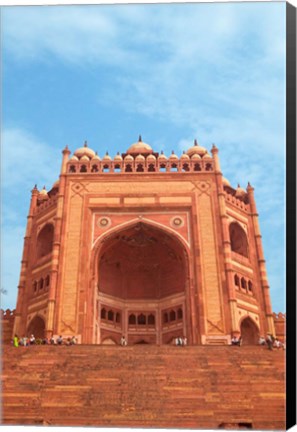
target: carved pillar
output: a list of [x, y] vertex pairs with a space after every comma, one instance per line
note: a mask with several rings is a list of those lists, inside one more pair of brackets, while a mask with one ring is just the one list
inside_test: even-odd
[[260, 279], [264, 301], [265, 312], [267, 321], [268, 331], [275, 336], [275, 330], [272, 310], [270, 296], [269, 286], [268, 282], [265, 262], [263, 249], [262, 244], [262, 237], [260, 231], [258, 216], [254, 195], [254, 188], [248, 183], [247, 191], [249, 199], [251, 214], [252, 221], [254, 229], [254, 234], [256, 245], [256, 249], [258, 261], [260, 275]]
[[60, 257], [61, 239], [63, 209], [64, 205], [65, 184], [66, 178], [65, 178], [67, 162], [69, 158], [70, 152], [67, 146], [62, 152], [63, 156], [62, 160], [58, 194], [56, 215], [54, 219], [54, 238], [52, 254], [52, 258], [51, 271], [50, 270], [51, 277], [49, 291], [48, 306], [46, 328], [46, 336], [49, 337], [53, 335], [54, 329], [55, 306], [56, 304], [56, 294], [58, 278], [59, 261]]
[[26, 327], [26, 323], [22, 320], [24, 320], [25, 309], [26, 305], [26, 299], [25, 292], [28, 263], [31, 235], [33, 219], [34, 215], [34, 211], [37, 205], [37, 199], [39, 192], [36, 185], [31, 192], [31, 199], [29, 211], [27, 218], [27, 225], [24, 240], [23, 254], [22, 256], [20, 277], [19, 281], [18, 290], [18, 296], [13, 330], [13, 334], [25, 333]]
[[237, 303], [234, 285], [233, 276], [233, 272], [231, 260], [231, 245], [229, 232], [228, 227], [228, 218], [226, 210], [225, 196], [225, 192], [223, 186], [222, 178], [222, 174], [220, 168], [218, 153], [218, 149], [214, 144], [211, 151], [212, 152], [214, 161], [214, 169], [216, 176], [218, 190], [219, 208], [219, 212], [222, 225], [223, 247], [224, 258], [224, 262], [226, 274], [226, 280], [228, 295], [231, 319], [231, 333], [239, 333], [240, 331], [237, 322]]

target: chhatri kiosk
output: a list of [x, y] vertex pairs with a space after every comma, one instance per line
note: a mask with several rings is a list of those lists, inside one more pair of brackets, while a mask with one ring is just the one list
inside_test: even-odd
[[107, 153], [101, 158], [86, 144], [72, 154], [66, 146], [63, 153], [60, 177], [49, 190], [33, 188], [24, 243], [14, 330], [19, 335], [33, 333], [37, 336], [76, 335], [82, 344], [119, 344], [123, 334], [130, 345], [139, 343], [158, 344], [170, 344], [177, 336], [186, 336], [189, 345], [228, 344], [232, 336], [241, 334], [245, 344], [256, 344], [260, 334], [275, 333], [264, 256], [253, 187], [249, 183], [246, 190], [240, 187], [232, 187], [221, 171], [217, 147], [213, 145], [210, 153], [196, 142], [180, 156], [173, 153], [169, 156], [156, 152], [139, 137], [139, 141], [130, 146], [126, 152], [112, 157]]

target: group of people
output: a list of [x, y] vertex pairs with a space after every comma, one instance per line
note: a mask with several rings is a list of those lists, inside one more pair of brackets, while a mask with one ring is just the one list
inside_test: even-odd
[[273, 348], [280, 349], [285, 349], [285, 344], [282, 342], [277, 338], [272, 335], [273, 334], [268, 333], [266, 337], [266, 339], [262, 336], [260, 336], [259, 341], [259, 345], [267, 345], [269, 350], [273, 350]]
[[[278, 338], [274, 337], [271, 333], [268, 333], [266, 337], [260, 336], [258, 343], [259, 345], [263, 346], [267, 346], [269, 350], [273, 350], [273, 348], [282, 349], [280, 348], [285, 349], [285, 344], [281, 342]], [[234, 335], [231, 340], [231, 345], [234, 345], [241, 346], [243, 341], [241, 335], [240, 336], [236, 336]]]
[[240, 346], [242, 345], [242, 337], [240, 336], [236, 336], [234, 335], [231, 340], [231, 345], [235, 345]]
[[33, 334], [29, 337], [25, 336], [19, 338], [17, 334], [15, 334], [12, 340], [12, 344], [16, 347], [20, 346], [41, 345], [73, 345], [77, 344], [77, 340], [75, 336], [69, 337], [68, 336], [65, 340], [61, 335], [59, 336], [55, 339], [53, 336], [49, 338], [46, 337], [42, 338], [36, 338]]
[[186, 346], [187, 344], [187, 338], [185, 337], [179, 337], [175, 338], [175, 345], [178, 346]]

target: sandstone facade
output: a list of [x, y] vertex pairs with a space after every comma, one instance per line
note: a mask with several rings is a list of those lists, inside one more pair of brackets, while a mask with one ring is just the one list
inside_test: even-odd
[[213, 146], [210, 154], [196, 142], [180, 158], [173, 153], [170, 157], [155, 152], [140, 139], [125, 152], [112, 158], [107, 153], [102, 159], [86, 144], [71, 156], [68, 148], [64, 148], [60, 177], [49, 191], [33, 188], [24, 244], [14, 330], [19, 335], [31, 333], [37, 335], [76, 335], [82, 343], [118, 344], [123, 334], [129, 343], [169, 344], [178, 336], [185, 336], [191, 345], [208, 344], [229, 344], [231, 336], [241, 334], [245, 344], [257, 343], [259, 335], [275, 334], [266, 270], [253, 187], [249, 183], [246, 190], [240, 187], [235, 188], [222, 176], [217, 148]]

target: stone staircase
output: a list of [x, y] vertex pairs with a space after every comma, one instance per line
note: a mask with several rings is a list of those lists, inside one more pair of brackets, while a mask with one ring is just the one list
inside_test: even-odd
[[268, 351], [267, 347], [195, 346], [180, 347], [170, 346], [139, 345], [125, 347], [113, 346], [78, 345], [74, 346], [35, 346], [15, 348], [11, 346], [3, 346], [2, 389], [2, 424], [92, 426], [115, 426], [130, 427], [228, 429], [285, 429], [285, 351]]

